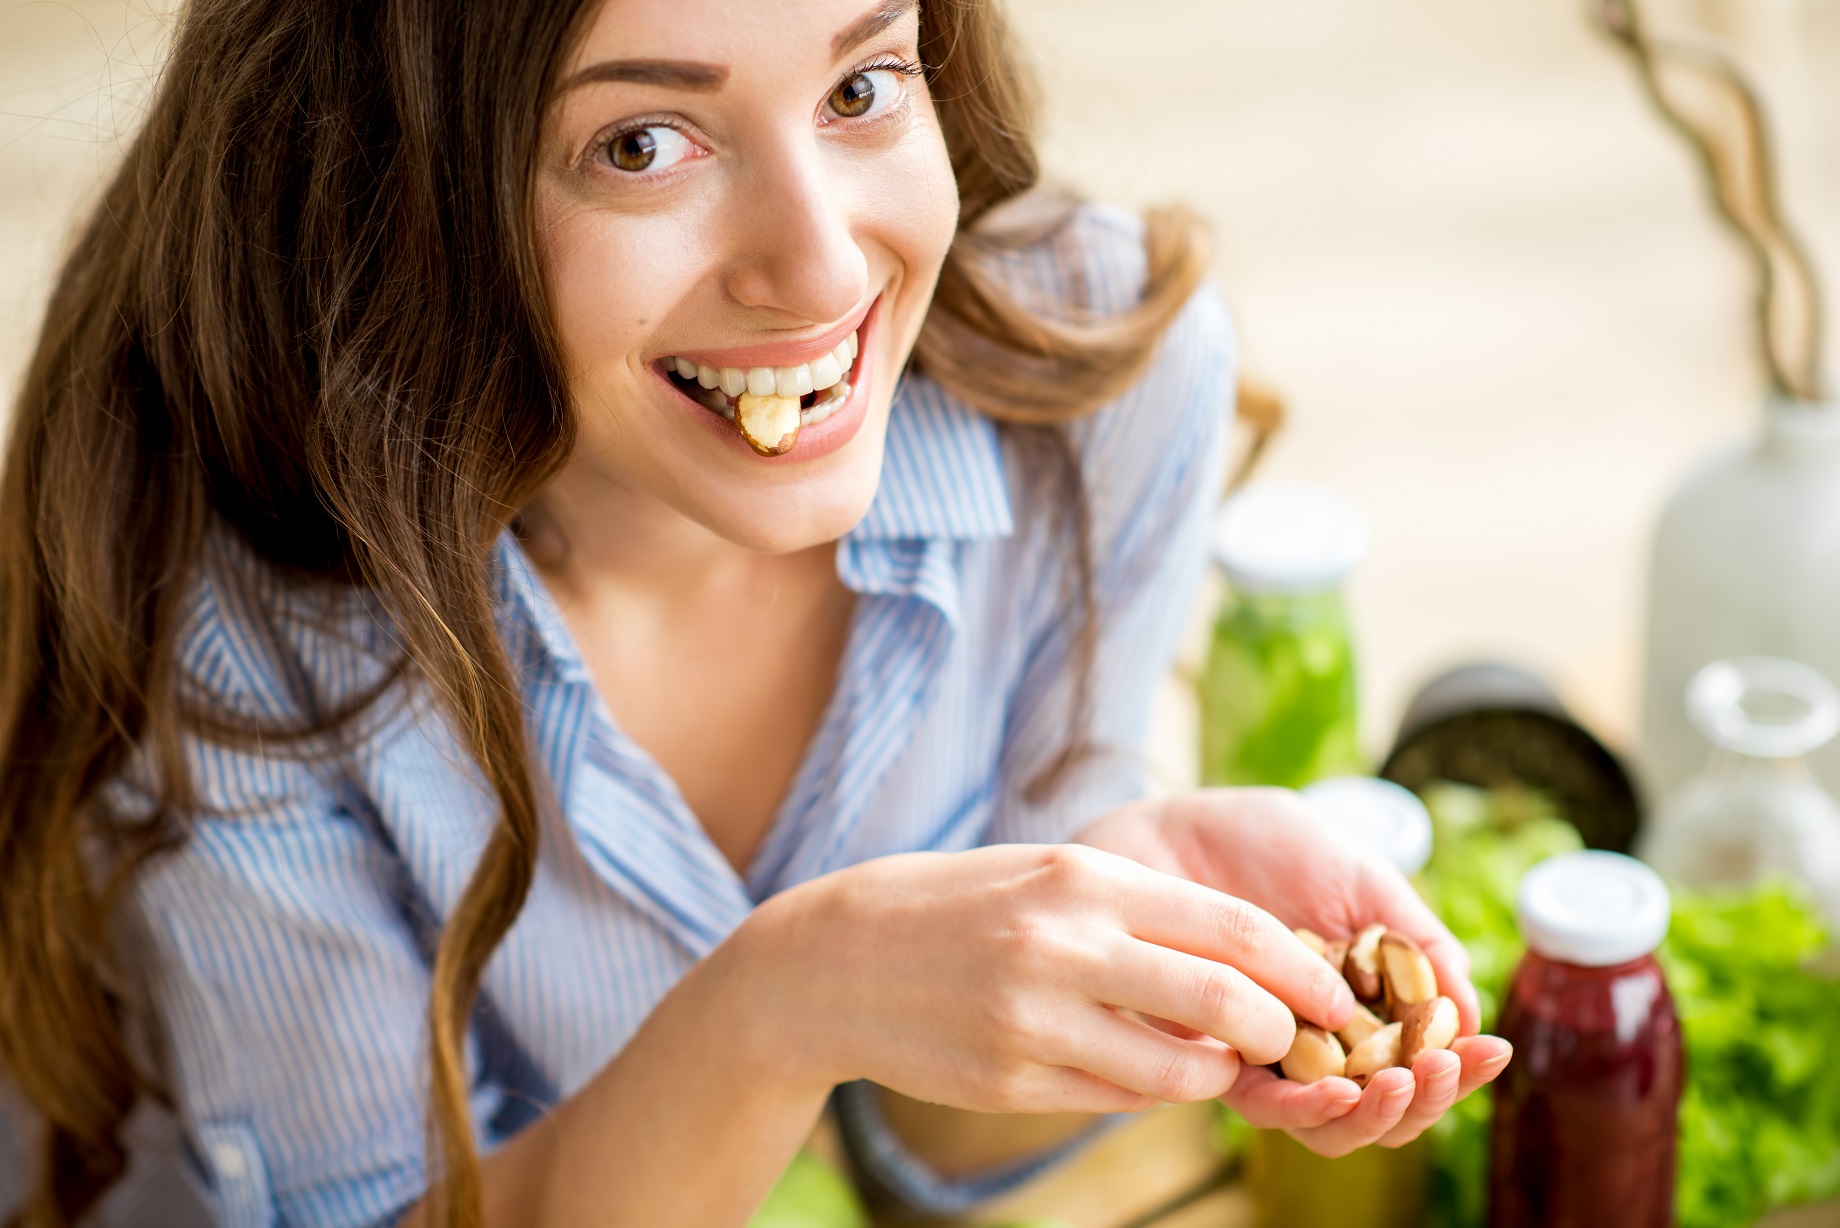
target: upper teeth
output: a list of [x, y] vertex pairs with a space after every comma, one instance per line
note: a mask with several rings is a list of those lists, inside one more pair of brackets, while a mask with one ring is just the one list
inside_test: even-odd
[[839, 383], [852, 366], [858, 350], [858, 335], [853, 332], [832, 351], [810, 362], [786, 367], [756, 367], [747, 369], [701, 365], [690, 359], [677, 356], [666, 360], [681, 378], [695, 381], [706, 390], [718, 388], [731, 398], [741, 395], [799, 397], [829, 388]]

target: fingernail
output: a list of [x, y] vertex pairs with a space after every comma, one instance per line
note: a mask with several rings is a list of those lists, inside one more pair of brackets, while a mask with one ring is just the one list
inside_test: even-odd
[[1383, 1101], [1391, 1101], [1401, 1097], [1411, 1095], [1414, 1089], [1413, 1084], [1406, 1084], [1383, 1092]]

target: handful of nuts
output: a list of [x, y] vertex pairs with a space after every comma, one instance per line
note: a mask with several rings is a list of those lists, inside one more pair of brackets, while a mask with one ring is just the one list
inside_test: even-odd
[[1459, 1024], [1456, 1003], [1437, 992], [1435, 970], [1413, 939], [1377, 923], [1366, 927], [1347, 942], [1331, 942], [1306, 929], [1295, 930], [1297, 937], [1340, 971], [1358, 999], [1353, 1019], [1336, 1034], [1299, 1020], [1293, 1043], [1279, 1064], [1285, 1078], [1306, 1084], [1328, 1077], [1347, 1077], [1363, 1088], [1378, 1071], [1395, 1066], [1410, 1067], [1418, 1054], [1426, 1050], [1447, 1048], [1456, 1038]]

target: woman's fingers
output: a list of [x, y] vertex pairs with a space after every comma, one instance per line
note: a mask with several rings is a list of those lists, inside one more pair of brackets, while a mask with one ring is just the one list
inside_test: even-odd
[[1465, 1097], [1493, 1080], [1505, 1070], [1512, 1056], [1512, 1045], [1500, 1037], [1489, 1035], [1462, 1037], [1452, 1044], [1451, 1049], [1456, 1052], [1462, 1064], [1458, 1099]]
[[1114, 959], [1107, 960], [1092, 993], [1104, 1003], [1178, 1024], [1229, 1045], [1240, 1052], [1248, 1063], [1261, 1065], [1277, 1061], [1289, 1050], [1296, 1028], [1293, 1010], [1234, 967], [1147, 942], [1124, 938]]
[[1005, 1105], [994, 1111], [1104, 1114], [1137, 1112], [1151, 1106], [1154, 1098], [1122, 1087], [1090, 1072], [1069, 1067], [1041, 1067], [1036, 1072], [1036, 1077], [1017, 1090], [1013, 1107]]
[[1208, 1036], [1190, 1040], [1178, 1038], [1116, 1011], [1094, 1006], [1093, 1026], [1081, 1027], [1063, 1063], [1131, 1092], [1159, 1102], [1182, 1103], [1218, 1098], [1231, 1088], [1243, 1070], [1239, 1052]]
[[1329, 1157], [1341, 1156], [1381, 1139], [1402, 1120], [1413, 1101], [1416, 1085], [1412, 1071], [1401, 1068], [1390, 1068], [1379, 1072], [1369, 1081], [1356, 1106], [1344, 1115], [1312, 1128], [1294, 1129], [1290, 1132], [1312, 1150]]
[[1139, 867], [1119, 899], [1124, 922], [1132, 934], [1148, 943], [1233, 967], [1275, 997], [1297, 1015], [1328, 1028], [1342, 1027], [1352, 1015], [1354, 999], [1343, 978], [1272, 915], [1248, 902], [1181, 879]]
[[1131, 1012], [1137, 1017], [1150, 1026], [1177, 1038], [1187, 1040], [1199, 1038], [1206, 1034], [1198, 1030], [1176, 1022], [1143, 1012]]
[[1280, 1078], [1264, 1067], [1247, 1066], [1223, 1101], [1255, 1128], [1301, 1130], [1319, 1126], [1346, 1115], [1362, 1101], [1362, 1090], [1350, 1080], [1338, 1077], [1322, 1079], [1310, 1084], [1301, 1084]]
[[1420, 1054], [1411, 1068], [1416, 1088], [1410, 1104], [1398, 1123], [1376, 1141], [1380, 1146], [1399, 1147], [1411, 1141], [1437, 1121], [1459, 1098], [1461, 1061], [1456, 1053], [1445, 1050], [1432, 1050]]
[[[1343, 1079], [1325, 1079], [1306, 1086], [1287, 1082], [1264, 1070], [1244, 1072], [1225, 1102], [1256, 1126], [1268, 1125], [1287, 1129], [1314, 1151], [1333, 1158], [1370, 1144], [1394, 1147], [1410, 1142], [1442, 1117], [1455, 1103], [1497, 1077], [1511, 1058], [1511, 1046], [1495, 1036], [1461, 1038], [1448, 1050], [1433, 1050], [1420, 1055], [1411, 1070], [1392, 1068], [1378, 1072], [1352, 1104], [1348, 1094], [1354, 1085]], [[1321, 1120], [1310, 1120], [1313, 1111]]]

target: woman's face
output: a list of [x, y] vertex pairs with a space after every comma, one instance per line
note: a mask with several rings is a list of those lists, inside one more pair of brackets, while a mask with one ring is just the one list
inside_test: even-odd
[[[741, 546], [781, 552], [840, 537], [860, 518], [875, 492], [893, 386], [921, 326], [957, 217], [956, 189], [938, 123], [918, 65], [915, 0], [606, 0], [567, 63], [545, 122], [537, 183], [538, 236], [546, 287], [581, 433], [573, 461]], [[763, 457], [730, 418], [741, 417], [759, 447], [788, 449]]]

